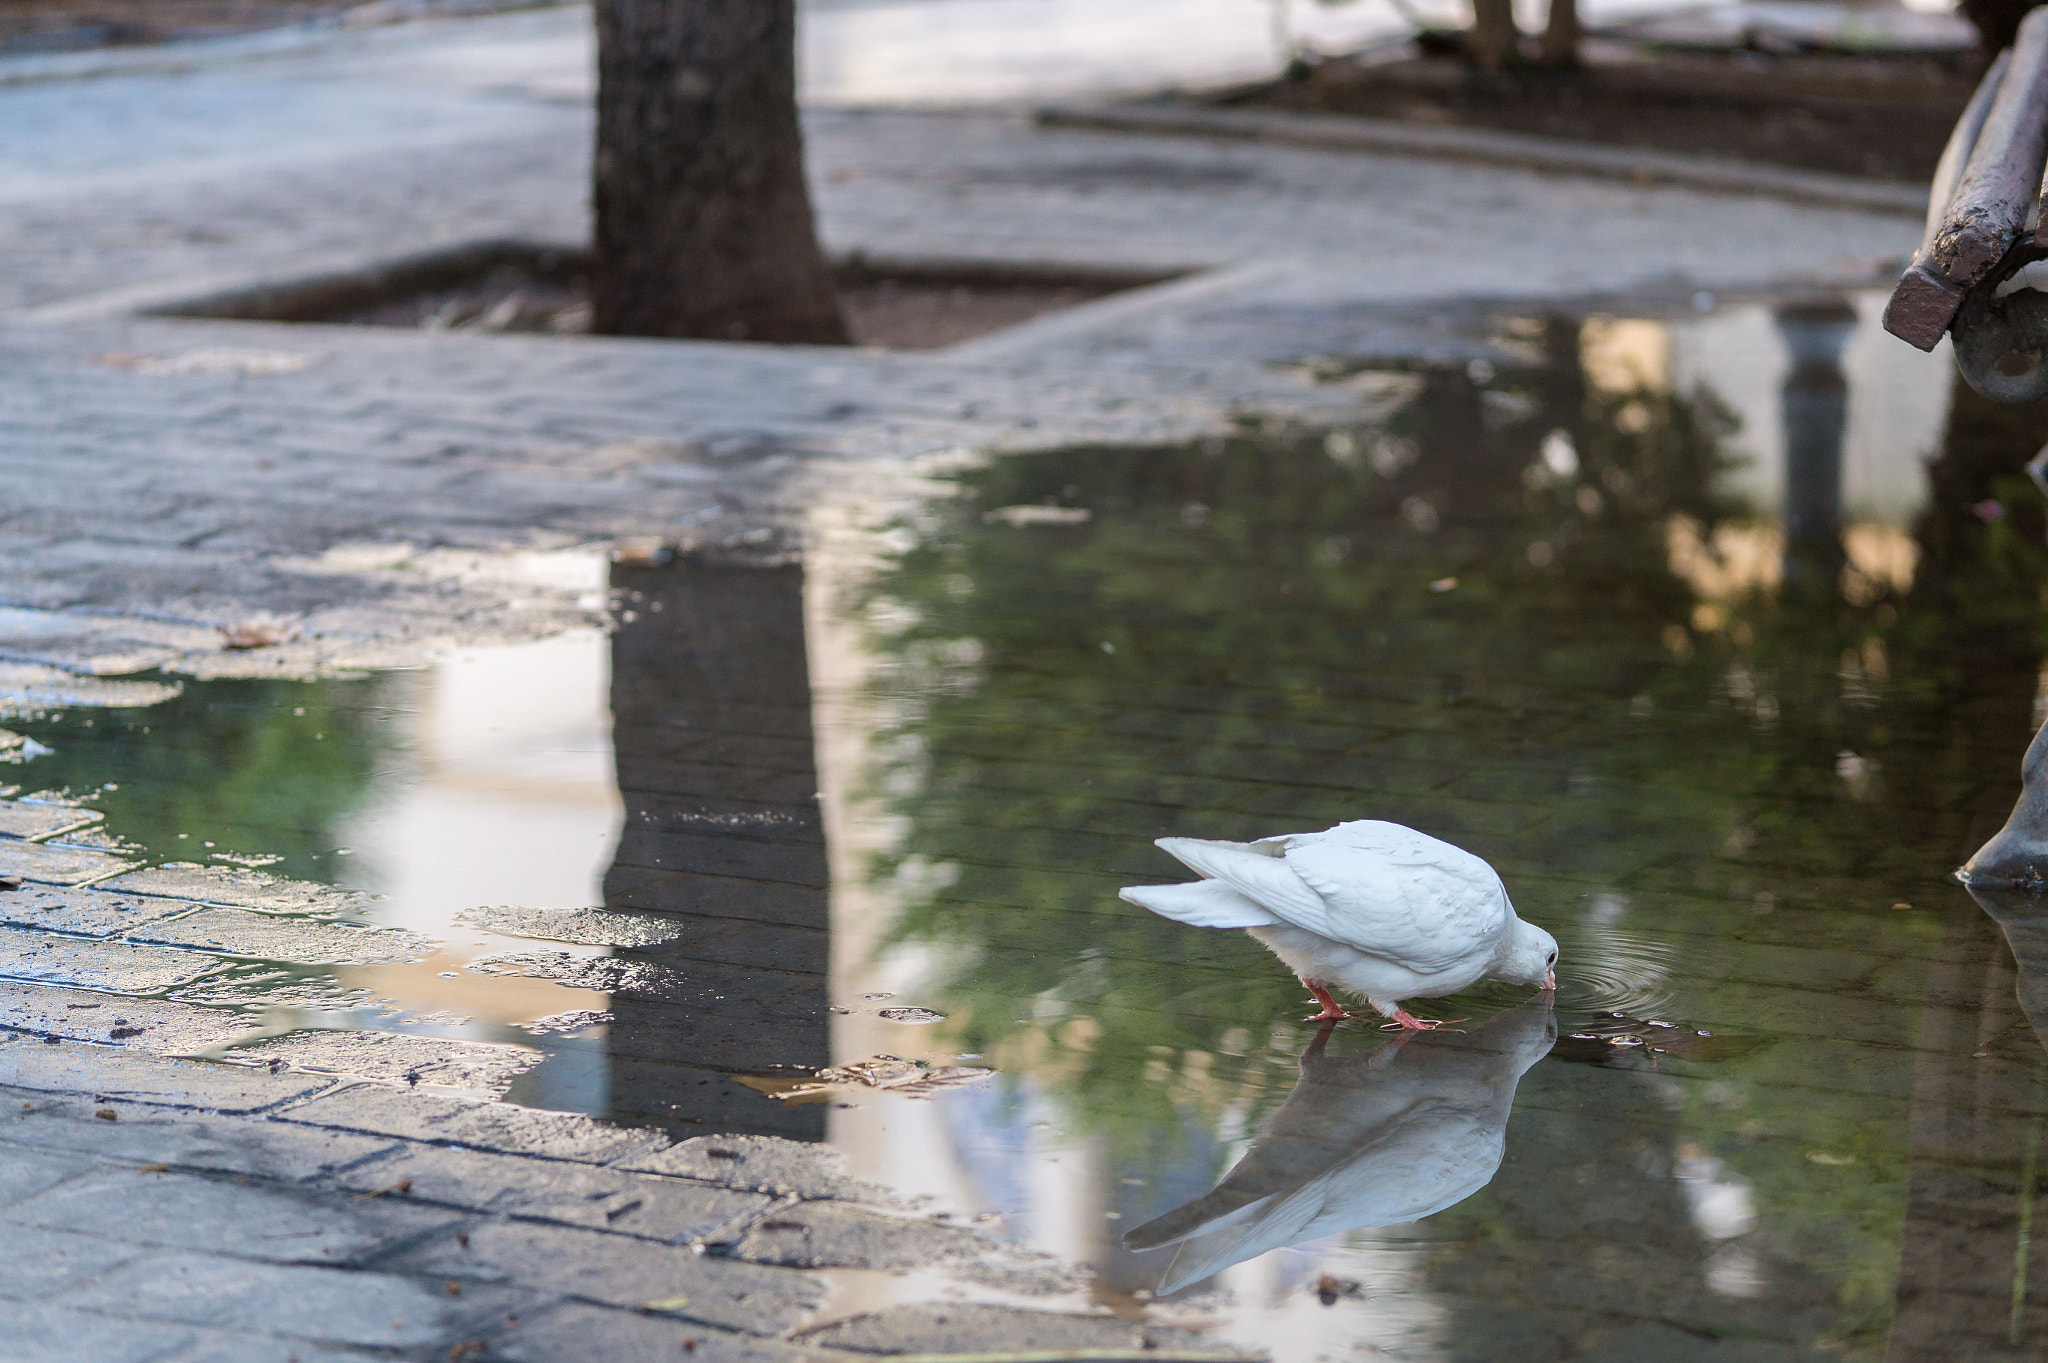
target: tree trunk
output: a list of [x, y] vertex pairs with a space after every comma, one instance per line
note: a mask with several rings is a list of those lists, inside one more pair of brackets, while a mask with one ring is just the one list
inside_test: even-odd
[[1579, 64], [1580, 27], [1576, 0], [1550, 0], [1545, 29], [1541, 38], [1539, 58], [1543, 66], [1555, 69], [1576, 68]]
[[1981, 46], [1987, 58], [2012, 45], [2020, 22], [2036, 4], [2038, 0], [1962, 0], [1958, 7], [1966, 19], [1978, 30]]
[[601, 334], [843, 344], [849, 339], [830, 268], [818, 244], [804, 167], [795, 97], [794, 0], [595, 0], [599, 56], [598, 128], [594, 179], [593, 330]]
[[1517, 57], [1519, 35], [1513, 16], [1511, 0], [1473, 0], [1474, 21], [1470, 34], [1472, 62], [1480, 71], [1488, 73], [1499, 72]]

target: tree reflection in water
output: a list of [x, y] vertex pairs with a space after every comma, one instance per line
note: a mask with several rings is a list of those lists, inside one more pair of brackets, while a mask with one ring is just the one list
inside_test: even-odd
[[[1281, 1106], [1280, 1071], [1302, 1047], [1297, 990], [1249, 941], [1181, 929], [1115, 902], [1115, 887], [1164, 870], [1146, 843], [1160, 832], [1238, 838], [1362, 817], [1392, 817], [1493, 860], [1528, 915], [1565, 939], [1560, 1019], [1582, 1064], [1539, 1064], [1522, 1082], [1500, 1178], [1426, 1224], [1423, 1287], [1448, 1305], [1439, 1339], [1452, 1357], [1757, 1357], [1750, 1345], [1918, 1358], [1906, 1336], [1931, 1299], [1951, 1333], [1982, 1312], [1982, 1281], [1916, 1285], [1928, 1123], [1960, 1101], [1924, 1079], [1962, 1044], [1926, 1031], [1922, 998], [1953, 970], [1941, 937], [1971, 905], [1945, 877], [2004, 817], [2029, 733], [2042, 652], [2040, 503], [2020, 478], [2040, 416], [1989, 408], [1959, 385], [1926, 511], [1911, 529], [1854, 524], [1814, 535], [1840, 462], [1840, 379], [1824, 344], [1793, 370], [1787, 494], [1803, 517], [1789, 565], [1785, 525], [1723, 494], [1731, 421], [1711, 393], [1586, 379], [1596, 323], [1506, 323], [1493, 362], [1331, 367], [1323, 377], [1364, 391], [1383, 415], [1353, 431], [1258, 430], [1192, 447], [1074, 449], [1000, 459], [973, 471], [875, 587], [905, 626], [886, 646], [903, 660], [956, 659], [951, 672], [907, 663], [891, 683], [903, 764], [880, 777], [904, 822], [895, 867], [924, 867], [894, 932], [949, 961], [930, 1001], [954, 1015], [957, 1039], [1054, 1098], [1125, 1176], [1124, 1225], [1169, 1211], [1159, 1185], [1222, 1172], [1225, 1143]], [[1614, 1009], [1716, 1036], [1693, 1046], [1611, 1045]], [[1994, 1245], [1976, 1221], [1959, 1230], [2012, 1285], [2013, 1224]], [[1108, 1255], [1102, 1293], [1152, 1286], [1157, 1270]], [[1779, 318], [1788, 335], [1842, 322], [1825, 307]], [[2040, 1347], [2037, 1292], [2009, 1324]]]

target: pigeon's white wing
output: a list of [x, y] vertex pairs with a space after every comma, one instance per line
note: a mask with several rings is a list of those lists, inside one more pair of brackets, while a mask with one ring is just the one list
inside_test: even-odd
[[1304, 921], [1267, 904], [1300, 926], [1425, 973], [1449, 968], [1479, 951], [1490, 951], [1508, 926], [1512, 910], [1499, 877], [1482, 858], [1411, 829], [1378, 821], [1357, 821], [1320, 833], [1289, 838], [1283, 861], [1323, 908], [1319, 921]]
[[1167, 918], [1191, 925], [1212, 928], [1238, 928], [1272, 926], [1282, 921], [1223, 882], [1214, 878], [1179, 884], [1126, 887], [1119, 892], [1122, 899]]

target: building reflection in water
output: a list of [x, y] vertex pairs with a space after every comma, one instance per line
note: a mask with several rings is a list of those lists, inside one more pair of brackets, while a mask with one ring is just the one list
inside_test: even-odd
[[1843, 563], [1842, 530], [1843, 445], [1848, 411], [1848, 385], [1841, 366], [1844, 349], [1857, 324], [1854, 310], [1842, 299], [1827, 299], [1785, 305], [1776, 312], [1775, 323], [1791, 359], [1781, 390], [1781, 420], [1785, 450], [1784, 528], [1787, 547], [1786, 577], [1817, 583], [1830, 594]]
[[828, 872], [819, 812], [803, 609], [803, 570], [798, 566], [750, 567], [687, 560], [658, 568], [616, 567], [612, 583], [632, 617], [612, 637], [613, 748], [627, 817], [604, 887], [606, 906], [671, 914], [685, 931], [664, 943], [617, 952], [625, 960], [662, 967], [643, 984], [629, 976], [611, 996], [609, 1117], [667, 1128], [681, 1137], [706, 1132], [755, 1132], [816, 1141], [826, 1132], [823, 1106], [772, 1103], [733, 1077], [804, 1071], [828, 1064]]

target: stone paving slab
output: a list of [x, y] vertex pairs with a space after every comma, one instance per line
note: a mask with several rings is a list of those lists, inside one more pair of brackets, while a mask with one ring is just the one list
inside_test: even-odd
[[100, 822], [105, 818], [101, 812], [70, 807], [0, 800], [0, 836], [12, 838], [40, 839], [78, 830]]
[[287, 1066], [300, 1070], [354, 1078], [416, 1083], [502, 1094], [515, 1078], [541, 1062], [542, 1054], [530, 1048], [383, 1032], [330, 1029], [306, 1029], [276, 1038], [236, 1047], [227, 1057], [234, 1061]]
[[220, 961], [194, 952], [0, 928], [0, 976], [43, 983], [89, 987], [119, 994], [149, 994], [192, 982], [221, 968]]
[[133, 868], [138, 863], [105, 852], [13, 840], [0, 840], [0, 875], [17, 876], [26, 880], [61, 885], [76, 886], [103, 879]]
[[0, 982], [0, 1029], [78, 1041], [111, 1042], [160, 1054], [185, 1055], [248, 1034], [256, 1028], [252, 1019], [222, 1010], [165, 1000], [112, 998], [93, 990]]
[[42, 1152], [17, 1155], [0, 1168], [0, 1207], [40, 1194], [93, 1170], [92, 1162], [72, 1155]]
[[112, 1123], [96, 1117], [97, 1102], [39, 1096], [18, 1102], [15, 1110], [0, 1109], [0, 1139], [13, 1155], [26, 1149], [90, 1155], [100, 1159], [166, 1165], [173, 1169], [203, 1173], [252, 1175], [293, 1184], [336, 1174], [399, 1148], [390, 1140], [274, 1124], [256, 1125], [127, 1106]]
[[830, 1147], [750, 1135], [714, 1135], [697, 1137], [620, 1160], [614, 1167], [627, 1171], [668, 1175], [781, 1197], [795, 1196], [807, 1200], [867, 1202], [885, 1206], [895, 1203], [895, 1195], [872, 1183], [850, 1177], [844, 1169], [844, 1155]]
[[267, 1073], [244, 1067], [153, 1057], [112, 1046], [92, 1046], [12, 1037], [0, 1042], [0, 1073], [9, 1087], [55, 1093], [90, 1094], [117, 1112], [127, 1102], [207, 1109], [235, 1114], [262, 1111], [333, 1086], [331, 1080], [319, 1076]]
[[97, 1275], [138, 1256], [137, 1246], [76, 1233], [10, 1227], [7, 1255], [0, 1257], [0, 1299], [39, 1300], [81, 1278]]
[[0, 924], [100, 937], [116, 935], [134, 927], [190, 910], [194, 905], [174, 900], [146, 898], [85, 888], [24, 884], [20, 889], [0, 894]]
[[699, 1242], [759, 1215], [772, 1204], [767, 1195], [591, 1167], [555, 1160], [511, 1159], [500, 1155], [434, 1147], [408, 1146], [403, 1154], [336, 1175], [336, 1186], [367, 1192], [406, 1182], [408, 1198], [489, 1214], [591, 1229], [668, 1244]]
[[824, 1287], [815, 1277], [702, 1255], [679, 1255], [661, 1247], [560, 1227], [496, 1223], [471, 1233], [467, 1245], [443, 1240], [401, 1261], [409, 1270], [475, 1281], [516, 1282], [605, 1305], [637, 1310], [653, 1302], [672, 1302], [666, 1313], [748, 1334], [780, 1336], [804, 1323], [824, 1300]]
[[255, 870], [188, 863], [170, 863], [125, 874], [99, 887], [117, 893], [159, 896], [281, 914], [358, 913], [366, 902], [365, 897], [327, 885], [286, 879]]
[[643, 946], [665, 942], [688, 933], [689, 922], [670, 916], [647, 913], [634, 914], [594, 908], [544, 908], [509, 906], [490, 906], [463, 910], [456, 921], [504, 935], [586, 945]]
[[1165, 1358], [1177, 1351], [1217, 1352], [1217, 1344], [1199, 1332], [1135, 1322], [1107, 1314], [1096, 1316], [1058, 1315], [989, 1304], [949, 1302], [905, 1305], [855, 1317], [802, 1333], [801, 1342], [872, 1354], [966, 1354], [1129, 1350], [1135, 1355], [1158, 1353]]
[[340, 1197], [321, 1197], [249, 1182], [173, 1172], [140, 1173], [122, 1168], [86, 1174], [0, 1210], [0, 1223], [70, 1230], [156, 1247], [259, 1257], [278, 1262], [347, 1265], [410, 1242], [446, 1219], [428, 1210], [385, 1199], [367, 1202]]
[[[601, 1127], [659, 1171], [589, 1167], [589, 1140], [565, 1142], [556, 1115], [388, 1089], [346, 1089], [332, 1098], [373, 1099], [387, 1122], [411, 1108], [432, 1142], [446, 1138], [451, 1112], [488, 1112], [519, 1153], [461, 1150], [405, 1137], [372, 1138], [304, 1125], [295, 1118], [329, 1099], [247, 1116], [195, 1110], [222, 1093], [198, 1081], [184, 1093], [165, 1090], [164, 1077], [254, 1079], [277, 1097], [294, 1077], [167, 1061], [143, 1062], [160, 1080], [144, 1107], [119, 1097], [114, 1121], [96, 1115], [97, 1102], [0, 1087], [0, 1227], [36, 1251], [33, 1265], [0, 1263], [0, 1320], [32, 1322], [33, 1357], [266, 1360], [383, 1356], [561, 1360], [673, 1357], [816, 1363], [840, 1350], [786, 1339], [825, 1310], [825, 1284], [790, 1261], [871, 1265], [990, 1264], [1007, 1251], [961, 1227], [811, 1199], [888, 1194], [845, 1178], [831, 1150], [759, 1138], [707, 1137], [664, 1149], [660, 1136], [569, 1118], [574, 1133]], [[1021, 1313], [1018, 1326], [1035, 1339], [1095, 1338], [1105, 1327], [1052, 1313]], [[81, 1049], [20, 1041], [0, 1061], [11, 1079], [13, 1054]], [[852, 1354], [870, 1353], [872, 1326], [848, 1326]], [[156, 1353], [125, 1354], [145, 1322]]]
[[288, 1121], [426, 1142], [600, 1165], [660, 1143], [665, 1139], [647, 1132], [615, 1127], [591, 1118], [490, 1103], [479, 1103], [359, 1085], [295, 1106], [281, 1116]]
[[196, 1331], [152, 1323], [119, 1322], [43, 1301], [9, 1301], [4, 1303], [6, 1334], [10, 1363], [75, 1363], [88, 1356], [96, 1363], [158, 1363], [199, 1337]]
[[439, 943], [418, 933], [390, 927], [318, 921], [310, 918], [238, 908], [208, 907], [184, 916], [156, 921], [123, 933], [124, 941], [167, 945], [231, 956], [305, 964], [359, 965], [423, 960]]
[[751, 1224], [730, 1251], [734, 1257], [755, 1263], [808, 1268], [904, 1269], [948, 1259], [978, 1257], [984, 1250], [984, 1242], [971, 1231], [921, 1220], [887, 1216], [854, 1207], [825, 1203], [807, 1203], [772, 1213]]
[[307, 1265], [253, 1263], [245, 1258], [182, 1252], [144, 1257], [55, 1296], [57, 1303], [117, 1319], [165, 1321], [294, 1339], [387, 1349], [419, 1348], [467, 1333], [487, 1320], [492, 1323], [520, 1298], [485, 1286], [464, 1289], [458, 1296], [419, 1278]]
[[703, 1363], [816, 1363], [820, 1355], [777, 1342], [715, 1329], [700, 1323], [662, 1316], [569, 1304], [507, 1332], [494, 1345], [498, 1355], [510, 1363], [611, 1363], [624, 1358], [676, 1358]]

